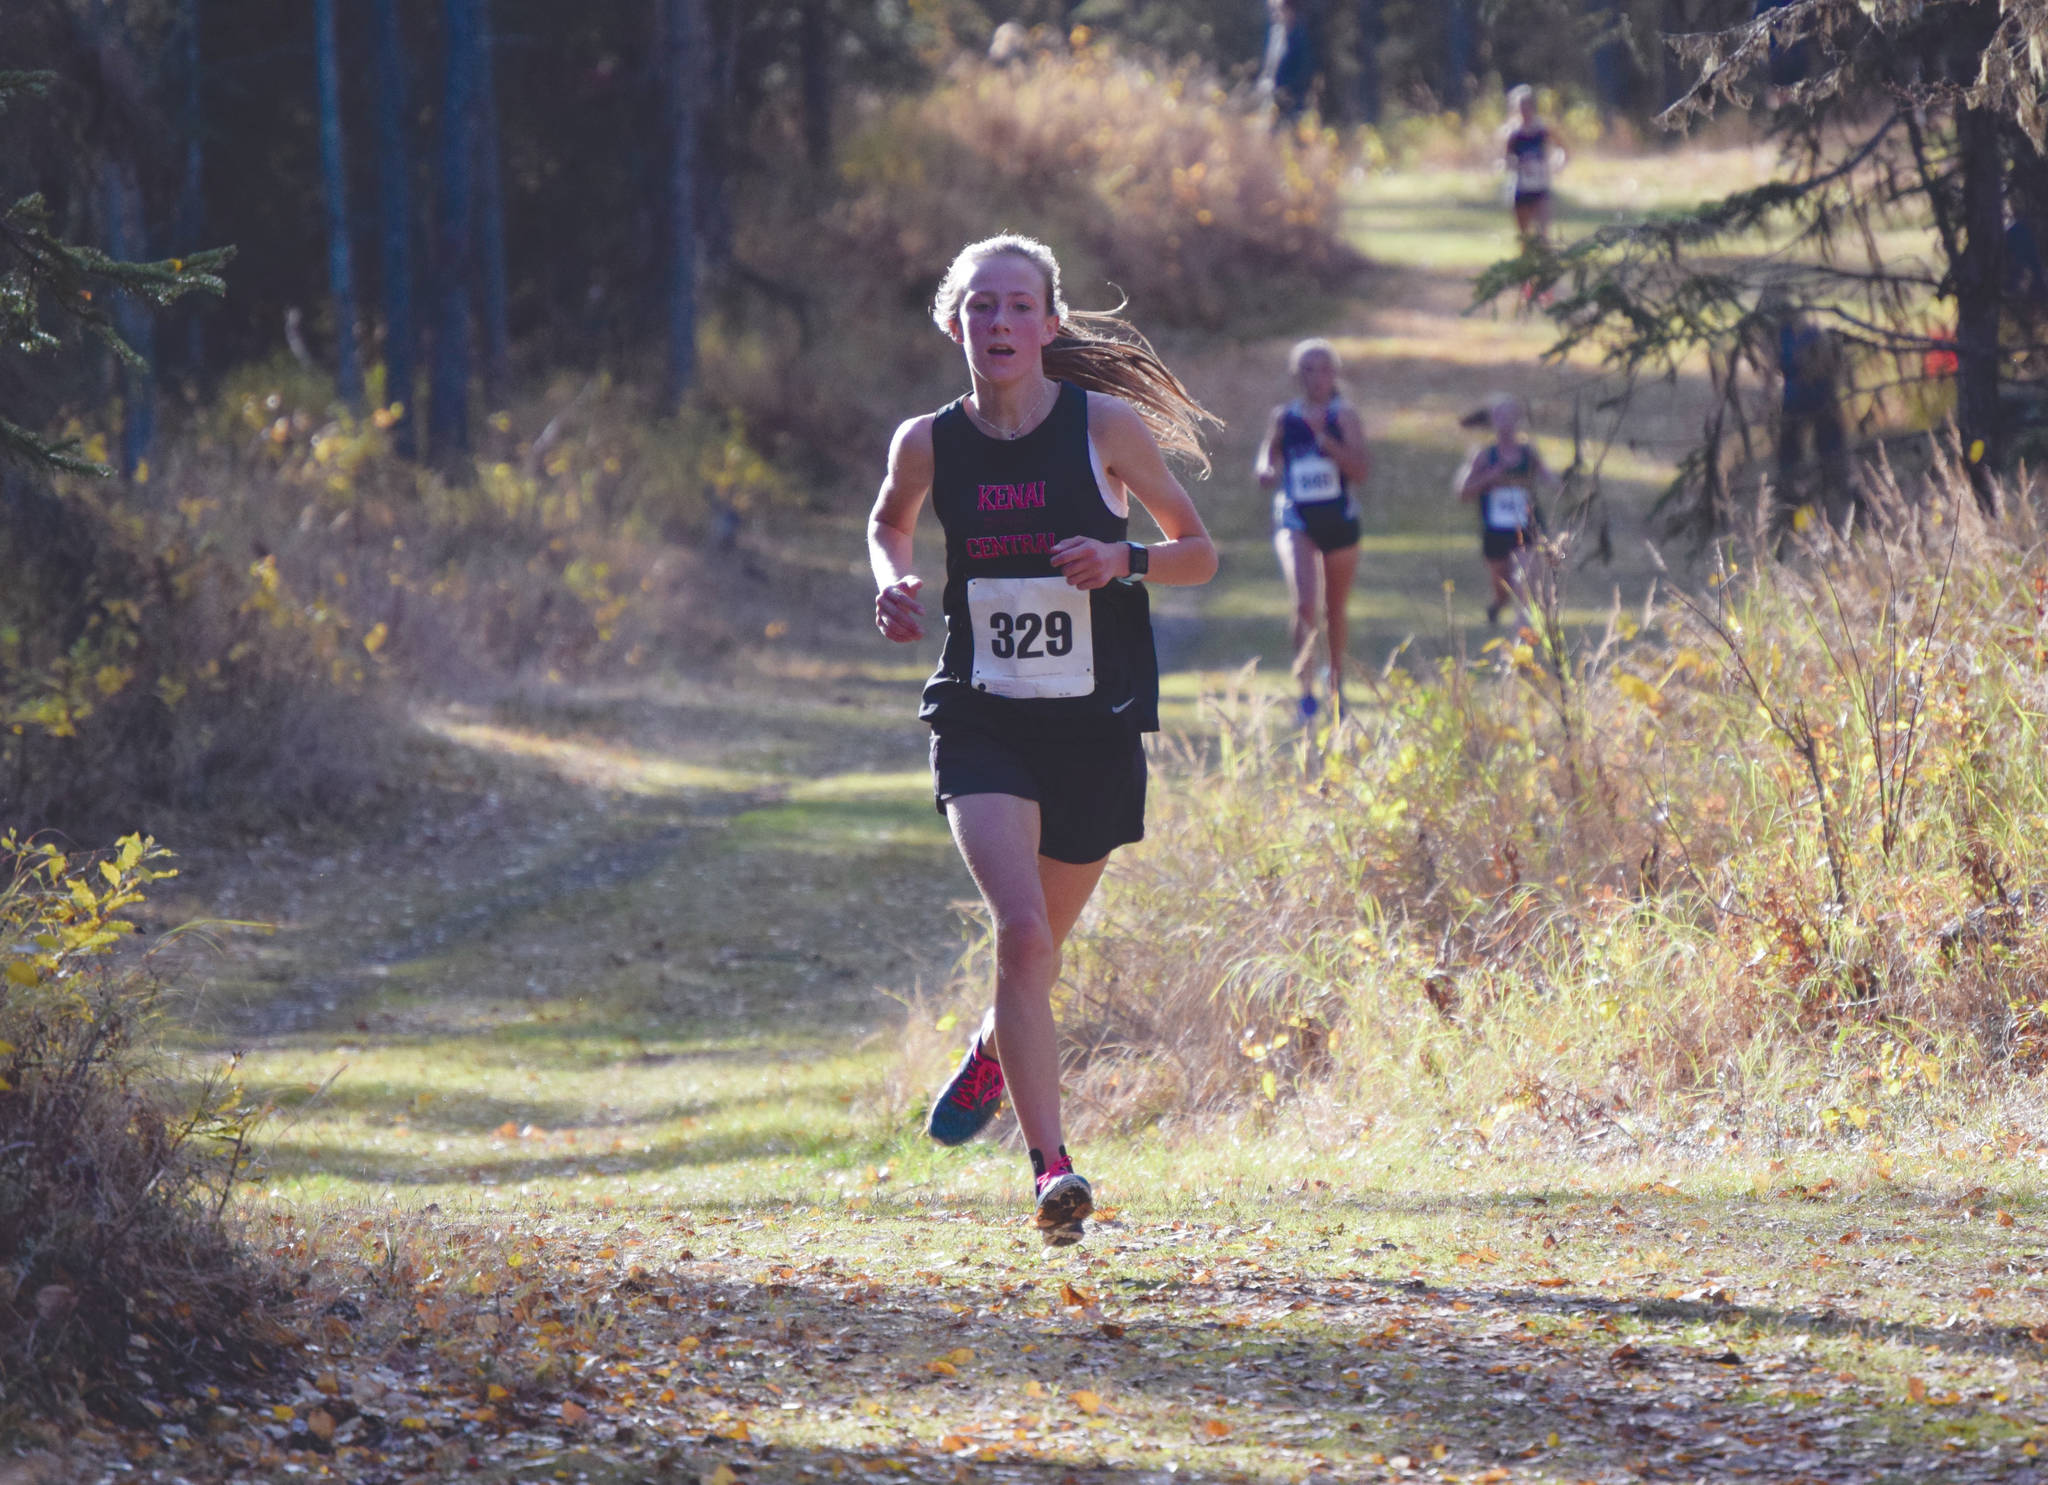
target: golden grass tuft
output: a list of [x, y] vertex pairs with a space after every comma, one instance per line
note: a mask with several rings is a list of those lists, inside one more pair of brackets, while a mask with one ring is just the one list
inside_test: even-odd
[[1118, 858], [1070, 957], [1062, 1010], [1078, 1111], [1112, 1126], [1312, 1096], [1397, 1118], [1649, 1135], [1706, 1127], [1776, 1139], [1916, 1127], [1967, 1094], [2025, 1097], [2048, 1056], [2047, 784], [2038, 765], [2048, 687], [2048, 569], [2036, 492], [2011, 492], [2008, 516], [1985, 520], [1952, 473], [1920, 503], [1880, 489], [1867, 528], [1846, 539], [1809, 525], [1783, 561], [1759, 560], [1757, 543], [1727, 543], [1702, 595], [1668, 592], [1581, 643], [1545, 619], [1422, 676], [1391, 669], [1335, 735], [1303, 736], [1246, 687], [1207, 700], [1215, 737], [1168, 747], [1146, 847]]
[[1360, 265], [1341, 231], [1339, 193], [1346, 162], [1334, 132], [1276, 132], [1211, 77], [1192, 68], [1163, 73], [1100, 48], [1003, 67], [963, 61], [929, 94], [893, 105], [848, 146], [844, 169], [851, 192], [836, 222], [857, 261], [927, 296], [961, 244], [1007, 228], [1043, 237], [1060, 252], [1076, 308], [1101, 308], [1090, 286], [1107, 281], [1127, 297], [1140, 323], [1215, 327], [1284, 303], [1306, 289], [1336, 286]]

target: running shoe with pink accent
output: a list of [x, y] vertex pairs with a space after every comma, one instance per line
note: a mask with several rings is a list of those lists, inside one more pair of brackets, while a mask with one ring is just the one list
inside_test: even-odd
[[927, 1119], [927, 1134], [944, 1145], [961, 1145], [976, 1136], [992, 1121], [1000, 1107], [1006, 1085], [999, 1063], [983, 1051], [982, 1035], [977, 1033], [958, 1069], [937, 1098]]
[[1071, 1162], [1063, 1150], [1050, 1167], [1035, 1177], [1036, 1207], [1033, 1220], [1047, 1246], [1065, 1246], [1080, 1242], [1085, 1235], [1083, 1223], [1093, 1212], [1092, 1189], [1087, 1181], [1073, 1170]]

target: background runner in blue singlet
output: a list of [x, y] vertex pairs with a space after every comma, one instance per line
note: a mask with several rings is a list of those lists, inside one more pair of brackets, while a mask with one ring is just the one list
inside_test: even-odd
[[1517, 397], [1496, 396], [1488, 407], [1464, 420], [1467, 425], [1491, 425], [1495, 440], [1474, 452], [1455, 483], [1461, 500], [1478, 506], [1482, 554], [1491, 578], [1488, 623], [1497, 623], [1502, 609], [1513, 601], [1527, 622], [1530, 582], [1544, 524], [1538, 494], [1554, 491], [1561, 482], [1545, 465], [1535, 445], [1520, 433], [1524, 410]]
[[1318, 706], [1312, 682], [1316, 636], [1320, 627], [1326, 643], [1331, 706], [1341, 710], [1347, 631], [1347, 602], [1359, 555], [1360, 521], [1354, 492], [1370, 475], [1370, 456], [1358, 414], [1338, 395], [1339, 362], [1334, 348], [1325, 340], [1311, 338], [1294, 346], [1289, 362], [1301, 394], [1292, 401], [1274, 409], [1254, 467], [1260, 486], [1273, 491], [1274, 548], [1292, 596], [1293, 673], [1302, 690], [1298, 708], [1303, 721], [1313, 717]]
[[1525, 84], [1511, 89], [1507, 96], [1508, 120], [1502, 131], [1504, 149], [1502, 162], [1511, 181], [1513, 213], [1518, 237], [1525, 241], [1546, 241], [1550, 223], [1553, 174], [1564, 165], [1567, 156], [1559, 138], [1539, 117], [1535, 91]]
[[[1057, 1035], [1050, 1000], [1063, 946], [1116, 846], [1142, 838], [1145, 768], [1140, 734], [1157, 728], [1157, 663], [1142, 580], [1199, 584], [1215, 573], [1216, 553], [1191, 499], [1163, 461], [1159, 441], [1200, 461], [1199, 422], [1209, 417], [1129, 326], [1108, 316], [1072, 313], [1062, 300], [1057, 261], [1041, 242], [1009, 235], [970, 245], [953, 262], [934, 300], [933, 318], [964, 350], [973, 390], [943, 410], [899, 426], [868, 530], [878, 629], [897, 643], [922, 637], [926, 612], [912, 560], [914, 526], [928, 498], [945, 532], [945, 648], [919, 713], [931, 725], [935, 796], [990, 912], [996, 960], [993, 1006], [929, 1115], [928, 1132], [941, 1143], [960, 1144], [989, 1124], [1007, 1088], [1032, 1160], [1036, 1189], [1035, 1222], [1051, 1245], [1077, 1240], [1094, 1200], [1063, 1148]], [[1168, 540], [1149, 549], [1126, 540], [1131, 497], [1152, 516]]]

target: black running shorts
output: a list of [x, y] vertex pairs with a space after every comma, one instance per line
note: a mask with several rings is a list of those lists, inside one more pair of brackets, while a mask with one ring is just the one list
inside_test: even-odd
[[950, 800], [978, 794], [1003, 794], [1034, 801], [1040, 806], [1041, 830], [1040, 854], [1064, 863], [1080, 865], [1099, 861], [1117, 847], [1143, 839], [1147, 767], [1141, 738], [1135, 731], [1099, 739], [1048, 741], [1004, 738], [983, 729], [949, 723], [934, 731], [931, 746], [935, 801], [942, 814]]
[[1348, 496], [1340, 500], [1315, 502], [1305, 506], [1297, 505], [1282, 492], [1275, 497], [1273, 515], [1275, 529], [1299, 532], [1308, 536], [1314, 545], [1325, 554], [1340, 551], [1359, 544], [1362, 533], [1362, 526], [1355, 502]]
[[1534, 527], [1502, 530], [1489, 527], [1482, 527], [1482, 553], [1485, 558], [1492, 560], [1506, 559], [1521, 549], [1534, 547], [1539, 532]]

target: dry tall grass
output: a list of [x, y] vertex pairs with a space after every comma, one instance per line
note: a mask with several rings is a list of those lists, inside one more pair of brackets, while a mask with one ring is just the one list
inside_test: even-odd
[[850, 259], [926, 295], [959, 245], [1007, 228], [1042, 236], [1062, 253], [1077, 307], [1101, 308], [1092, 286], [1108, 280], [1127, 295], [1141, 323], [1220, 326], [1252, 309], [1270, 312], [1304, 291], [1338, 284], [1359, 265], [1341, 232], [1339, 192], [1345, 162], [1334, 133], [1276, 131], [1208, 75], [1192, 69], [1165, 74], [1097, 48], [1007, 66], [962, 63], [930, 94], [891, 106], [849, 145], [844, 168], [851, 191], [834, 225], [849, 241]]
[[1070, 958], [1062, 1012], [1079, 1109], [1118, 1124], [1315, 1093], [1379, 1114], [1496, 1130], [1503, 1123], [1742, 1131], [1779, 1137], [1910, 1124], [1988, 1084], [2018, 1088], [2048, 1061], [2048, 780], [2040, 765], [2048, 692], [2048, 561], [2038, 505], [2015, 494], [2005, 519], [1985, 521], [1953, 476], [1921, 503], [1882, 490], [1870, 527], [1845, 540], [1811, 528], [1785, 561], [1756, 560], [1753, 543], [1727, 545], [1702, 597], [1674, 589], [1580, 644], [1544, 622], [1423, 676], [1392, 670], [1342, 731], [1310, 740], [1244, 689], [1210, 698], [1215, 743], [1171, 745], [1144, 848], [1119, 857]]

